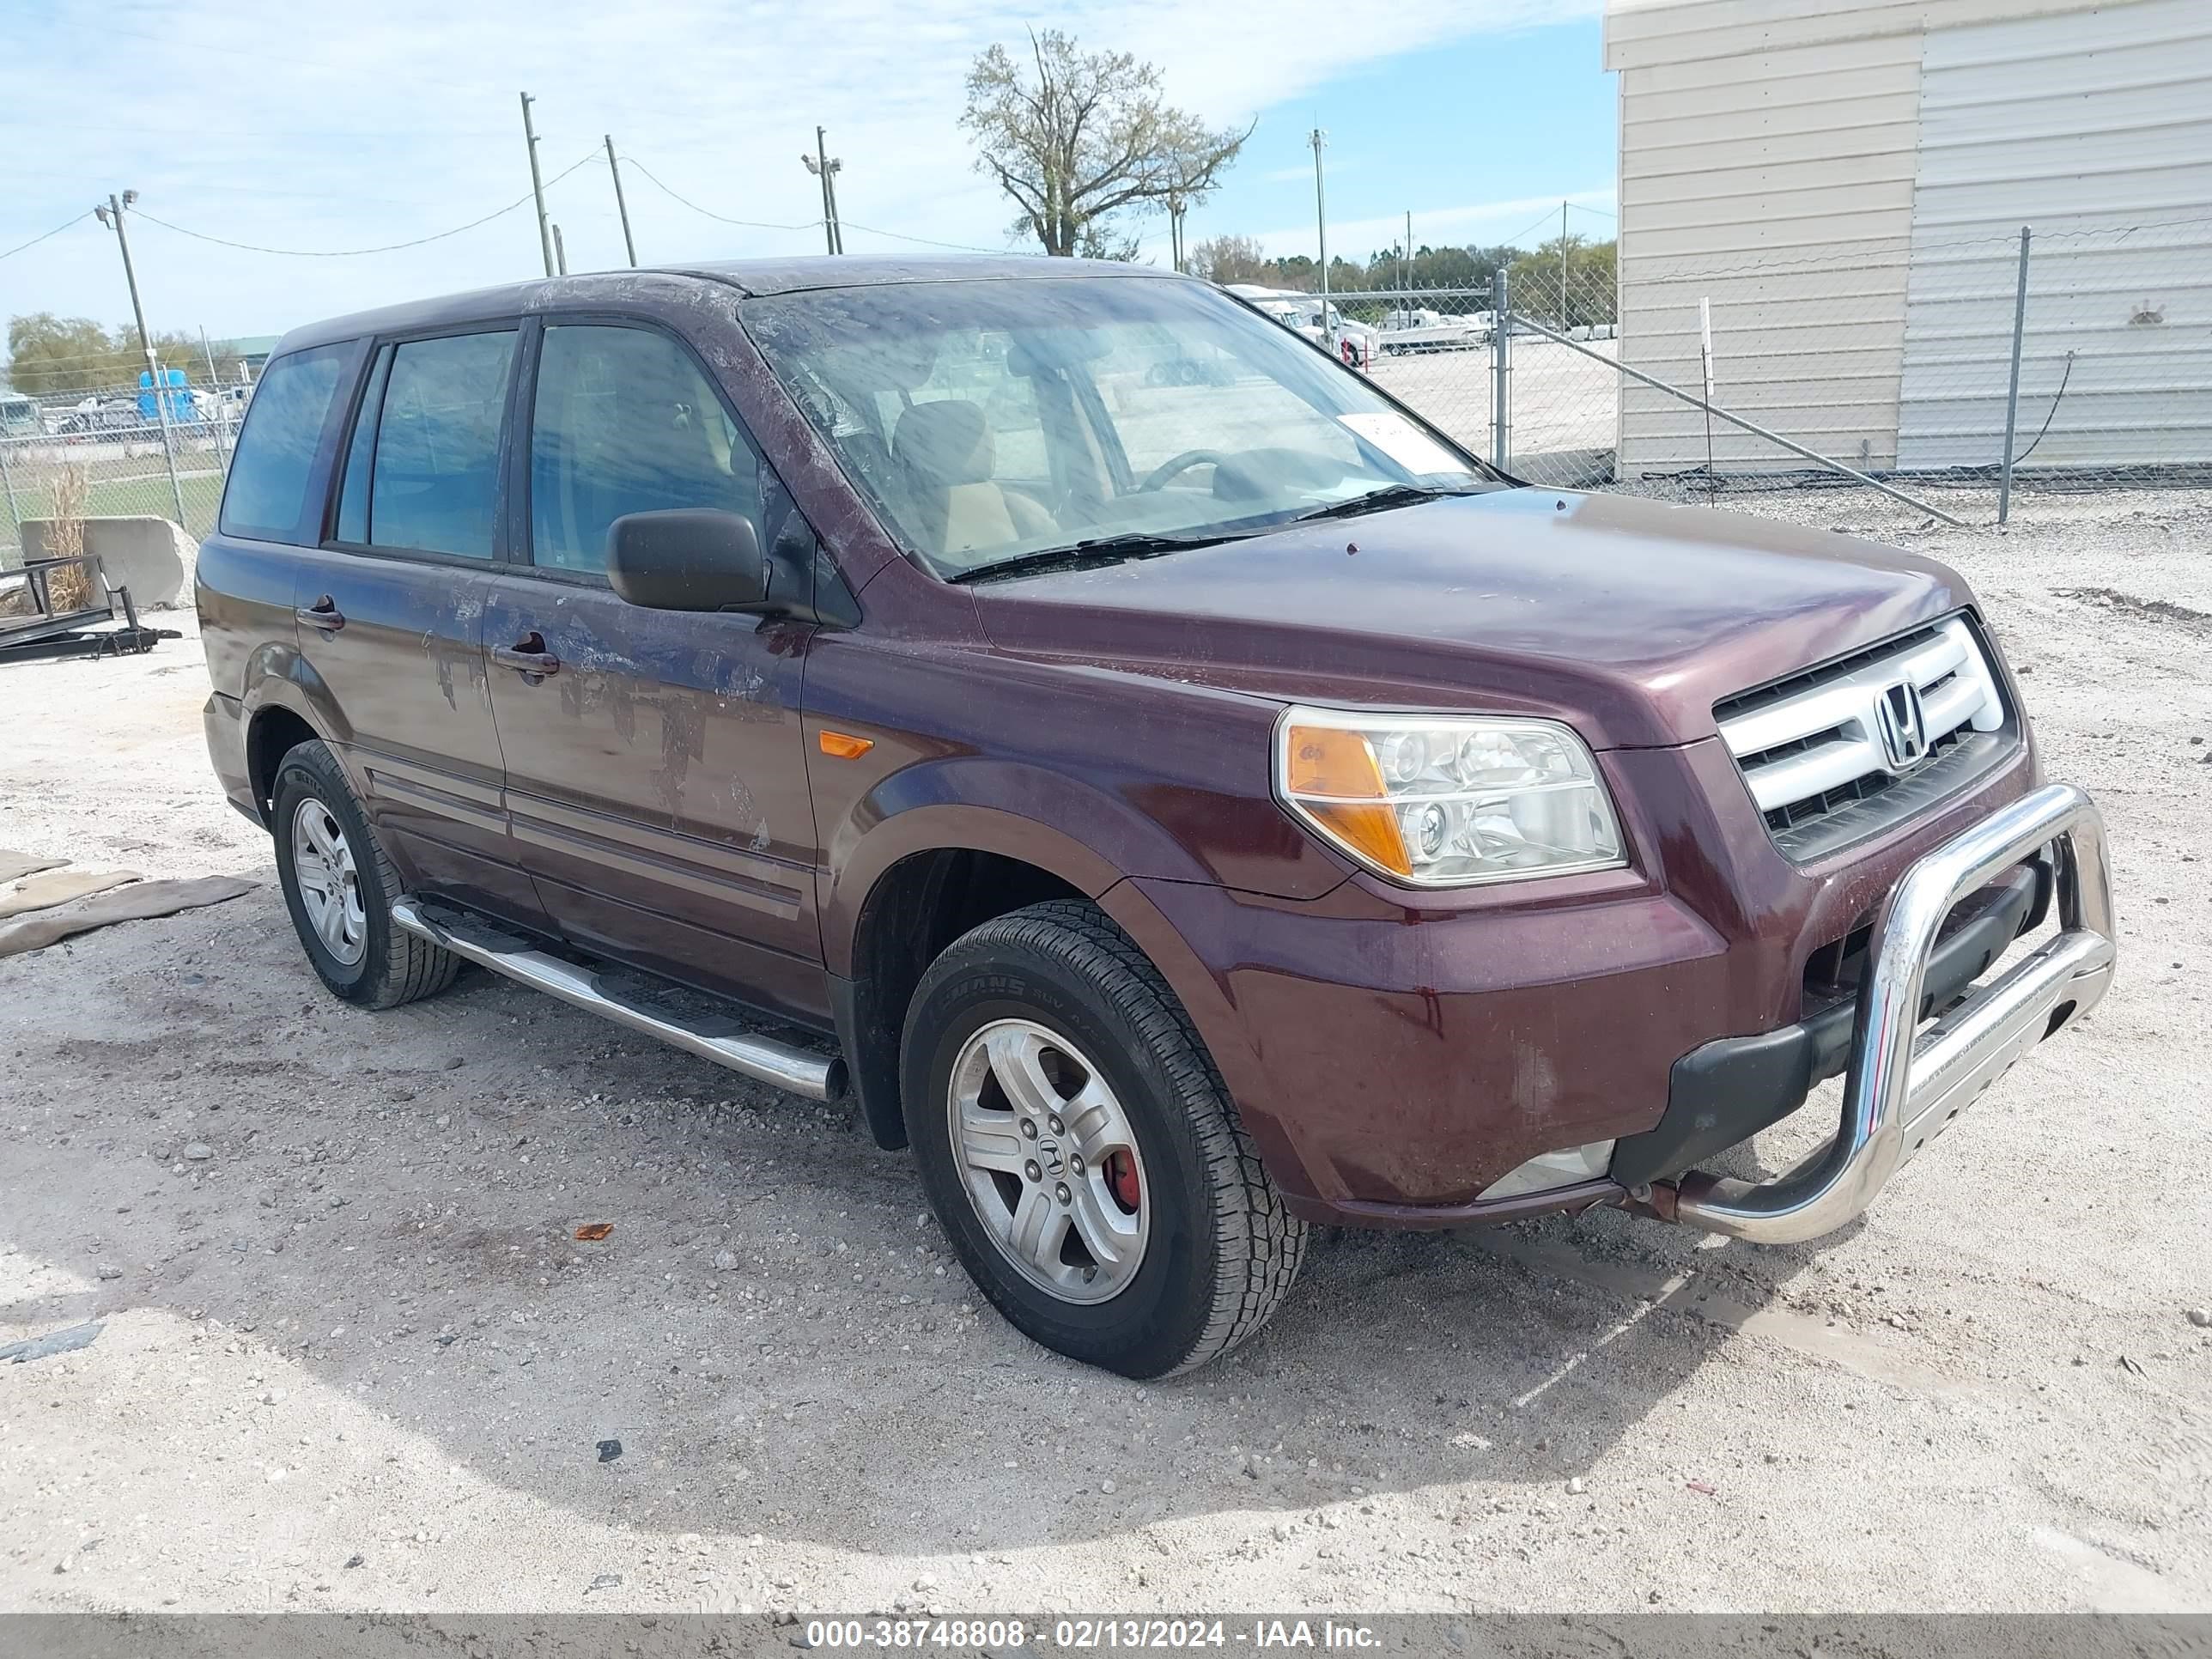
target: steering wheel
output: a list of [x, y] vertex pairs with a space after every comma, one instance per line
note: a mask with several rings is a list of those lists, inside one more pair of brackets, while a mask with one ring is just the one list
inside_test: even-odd
[[1226, 458], [1221, 452], [1206, 447], [1186, 451], [1173, 457], [1152, 471], [1137, 487], [1137, 493], [1158, 491], [1172, 479], [1186, 471], [1201, 465], [1220, 465]]

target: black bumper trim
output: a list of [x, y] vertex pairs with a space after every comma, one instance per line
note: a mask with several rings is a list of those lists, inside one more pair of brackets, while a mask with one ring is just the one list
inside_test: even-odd
[[[1629, 1188], [1680, 1174], [1785, 1118], [1802, 1106], [1814, 1086], [1845, 1069], [1856, 1011], [1856, 1000], [1846, 997], [1793, 1025], [1752, 1036], [1719, 1039], [1683, 1055], [1671, 1068], [1668, 1105], [1654, 1129], [1619, 1139], [1609, 1173], [1613, 1180]], [[2048, 908], [2051, 872], [2041, 859], [2017, 867], [1960, 907], [1974, 913], [1942, 936], [1930, 955], [1921, 1017], [1953, 1000], [1984, 973], [2018, 935], [2037, 925]]]

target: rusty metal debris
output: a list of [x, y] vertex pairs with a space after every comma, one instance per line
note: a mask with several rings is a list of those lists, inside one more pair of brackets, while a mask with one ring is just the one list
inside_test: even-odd
[[141, 623], [127, 587], [109, 583], [96, 556], [81, 555], [27, 561], [19, 569], [0, 572], [0, 663], [31, 659], [85, 655], [125, 655], [145, 653], [161, 639], [181, 637], [177, 630], [150, 628]]

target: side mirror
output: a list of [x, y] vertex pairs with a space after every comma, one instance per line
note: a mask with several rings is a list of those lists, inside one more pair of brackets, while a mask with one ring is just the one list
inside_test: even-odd
[[744, 515], [720, 509], [678, 508], [629, 514], [613, 520], [608, 533], [607, 572], [611, 589], [626, 602], [645, 608], [684, 611], [758, 611], [769, 604], [769, 574], [754, 524]]

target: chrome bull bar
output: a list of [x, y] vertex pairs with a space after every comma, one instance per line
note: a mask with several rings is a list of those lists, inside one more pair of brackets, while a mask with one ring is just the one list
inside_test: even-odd
[[[2109, 987], [2116, 950], [2102, 817], [2088, 795], [2069, 785], [2047, 785], [1920, 858], [1897, 884], [1875, 921], [1873, 951], [1861, 983], [1838, 1131], [1829, 1144], [1784, 1176], [1753, 1182], [1692, 1171], [1680, 1179], [1671, 1207], [1679, 1222], [1757, 1243], [1793, 1243], [1827, 1234], [1864, 1210], [1892, 1176], [2031, 1048], [2096, 1005]], [[2059, 933], [1922, 1028], [1920, 1017], [1927, 961], [1942, 925], [1956, 902], [2048, 845], [2054, 857]]]

